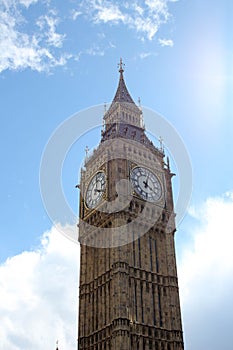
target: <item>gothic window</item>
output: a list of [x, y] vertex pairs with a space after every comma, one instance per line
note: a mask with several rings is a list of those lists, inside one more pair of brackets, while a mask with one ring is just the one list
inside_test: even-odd
[[150, 259], [150, 268], [152, 272], [153, 268], [153, 264], [152, 249], [152, 244], [151, 240], [152, 240], [150, 236], [149, 238], [149, 245]]
[[137, 303], [137, 282], [138, 281], [134, 280], [134, 295], [135, 309], [135, 313], [136, 321], [138, 320], [138, 316]]
[[157, 252], [157, 246], [155, 238], [154, 240], [154, 248], [156, 260], [156, 271], [158, 274], [159, 270], [159, 266]]
[[144, 314], [143, 299], [143, 284], [141, 281], [141, 307], [142, 319], [142, 323], [144, 323]]
[[141, 267], [141, 249], [140, 242], [140, 238], [138, 238], [138, 251], [139, 265], [140, 269]]
[[134, 139], [136, 135], [136, 131], [132, 131], [131, 135], [133, 139]]
[[156, 324], [156, 314], [155, 299], [155, 287], [153, 283], [152, 285], [152, 299], [153, 315], [153, 322], [155, 326]]
[[128, 127], [124, 127], [123, 131], [126, 136], [128, 129]]
[[133, 350], [133, 343], [134, 345], [133, 340], [133, 335], [131, 335], [131, 347]]
[[161, 293], [160, 286], [158, 286], [158, 303], [159, 311], [160, 323], [160, 327], [164, 326], [163, 325], [162, 318], [162, 313], [161, 298]]
[[135, 266], [136, 261], [135, 250], [135, 242], [134, 231], [133, 233], [133, 238], [132, 236], [133, 240], [133, 265]]
[[96, 293], [96, 320], [95, 318], [96, 324], [96, 328], [98, 328], [98, 290]]

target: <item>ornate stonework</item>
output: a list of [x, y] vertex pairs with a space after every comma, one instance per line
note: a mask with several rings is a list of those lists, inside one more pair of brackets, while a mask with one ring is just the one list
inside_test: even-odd
[[[123, 75], [123, 65], [121, 60], [119, 67], [120, 76], [118, 88], [112, 103], [104, 118], [105, 124], [100, 144], [93, 154], [87, 157], [81, 173], [80, 192], [80, 214], [79, 239], [81, 246], [79, 312], [78, 350], [180, 350], [184, 350], [174, 243], [175, 223], [171, 179], [173, 175], [170, 171], [169, 164], [165, 164], [163, 150], [156, 148], [146, 135], [140, 108], [136, 106], [127, 89]], [[87, 195], [92, 197], [92, 203], [96, 202], [96, 206], [89, 208], [86, 202]], [[101, 178], [102, 183], [98, 180], [98, 172], [104, 173]], [[132, 175], [136, 173], [136, 178], [132, 182]], [[157, 197], [153, 194], [160, 189]], [[144, 200], [148, 195], [148, 201]]]

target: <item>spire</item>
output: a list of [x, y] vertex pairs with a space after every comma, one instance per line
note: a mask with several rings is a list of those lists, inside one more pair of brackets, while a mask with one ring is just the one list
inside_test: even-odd
[[131, 103], [135, 104], [129, 93], [125, 83], [123, 74], [125, 65], [122, 60], [122, 58], [120, 58], [120, 62], [118, 65], [120, 75], [118, 87], [114, 98], [112, 103], [120, 102], [124, 102]]
[[142, 110], [135, 103], [129, 93], [125, 83], [123, 74], [124, 72], [124, 64], [121, 58], [118, 67], [120, 75], [118, 86], [113, 100], [109, 108], [104, 115], [104, 128], [102, 132], [102, 140], [109, 138], [108, 131], [112, 128], [114, 124], [122, 124], [134, 126], [139, 128], [143, 128], [142, 121]]

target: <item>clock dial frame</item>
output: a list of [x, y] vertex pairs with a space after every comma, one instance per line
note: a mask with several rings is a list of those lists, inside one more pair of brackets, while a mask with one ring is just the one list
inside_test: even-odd
[[87, 187], [87, 188], [85, 196], [85, 204], [88, 209], [91, 209], [96, 208], [101, 201], [105, 192], [106, 188], [106, 176], [104, 172], [102, 171], [98, 171], [91, 179]]
[[142, 167], [137, 166], [132, 169], [130, 175], [131, 183], [133, 187], [133, 188], [137, 195], [146, 201], [153, 203], [157, 202], [161, 197], [162, 195], [162, 187], [160, 182], [157, 176], [150, 170], [148, 168]]

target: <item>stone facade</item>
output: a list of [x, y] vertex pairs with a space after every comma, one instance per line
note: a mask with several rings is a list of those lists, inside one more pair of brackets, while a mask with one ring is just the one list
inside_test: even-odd
[[[165, 164], [163, 150], [155, 147], [146, 135], [140, 108], [135, 105], [127, 89], [124, 81], [122, 64], [120, 64], [120, 78], [117, 92], [109, 109], [104, 116], [105, 123], [100, 144], [93, 154], [87, 157], [81, 173], [79, 239], [81, 247], [79, 313], [78, 350], [180, 350], [184, 350], [174, 243], [175, 223], [171, 179], [173, 175], [170, 170], [169, 163]], [[140, 186], [145, 188], [145, 193], [152, 198], [157, 186], [153, 183], [154, 175], [161, 190], [160, 198], [147, 201], [140, 194]], [[99, 171], [105, 175], [105, 183], [101, 189], [97, 177], [96, 188], [88, 190], [88, 186]], [[134, 189], [131, 178], [134, 168], [139, 169], [139, 188]], [[86, 198], [88, 191], [90, 196], [95, 197], [100, 192], [94, 208], [87, 205]]]

